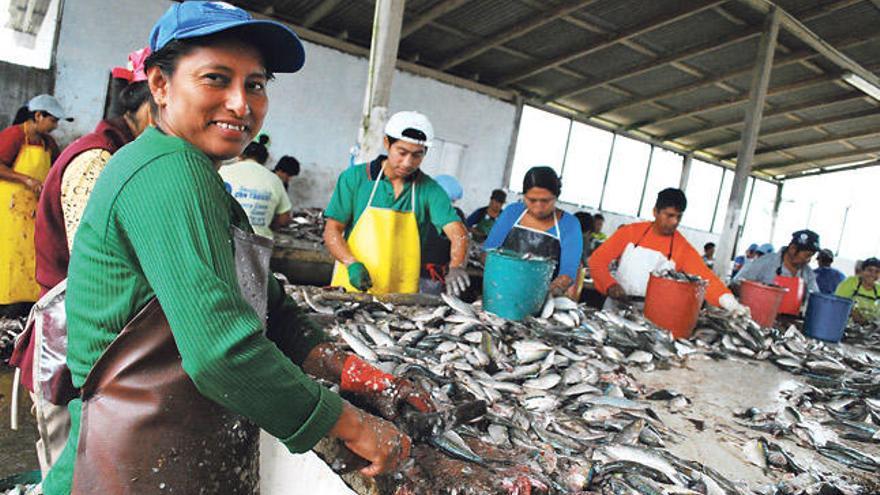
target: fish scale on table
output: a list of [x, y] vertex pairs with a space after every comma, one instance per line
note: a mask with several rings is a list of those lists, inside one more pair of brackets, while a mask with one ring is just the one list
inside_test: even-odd
[[[449, 435], [431, 445], [474, 470], [499, 471], [514, 459], [532, 476], [548, 481], [549, 493], [616, 493], [616, 489], [642, 493], [744, 494], [767, 489], [761, 486], [748, 487], [725, 478], [710, 466], [674, 456], [665, 446], [680, 438], [662, 423], [652, 407], [665, 403], [671, 412], [687, 410], [690, 400], [678, 392], [648, 389], [631, 377], [630, 369], [649, 371], [656, 366], [682, 365], [696, 353], [717, 358], [763, 359], [782, 370], [803, 375], [810, 384], [786, 392], [792, 407], [792, 414], [755, 413], [731, 420], [762, 434], [772, 432], [814, 449], [824, 458], [849, 468], [867, 472], [880, 471], [877, 459], [827, 438], [837, 438], [831, 431], [860, 442], [878, 442], [880, 434], [869, 418], [880, 420], [880, 373], [871, 354], [810, 340], [794, 329], [761, 328], [749, 319], [734, 319], [713, 307], [703, 311], [691, 340], [676, 340], [631, 309], [620, 314], [588, 310], [571, 302], [549, 298], [542, 315], [517, 322], [503, 320], [455, 297], [444, 296], [445, 307], [433, 308], [397, 306], [388, 312], [367, 304], [322, 300], [319, 289], [307, 288], [310, 308], [332, 307], [340, 321], [329, 329], [362, 357], [426, 387], [440, 408], [473, 399], [487, 400], [489, 412], [481, 419], [457, 429], [458, 437]], [[774, 469], [805, 470], [785, 494], [798, 495], [825, 484], [837, 483], [836, 474], [801, 465], [786, 450], [774, 443], [770, 448]], [[825, 426], [800, 416], [794, 408], [808, 406], [828, 419]], [[494, 482], [501, 494], [512, 481], [501, 476]], [[788, 482], [780, 478], [780, 488]]]

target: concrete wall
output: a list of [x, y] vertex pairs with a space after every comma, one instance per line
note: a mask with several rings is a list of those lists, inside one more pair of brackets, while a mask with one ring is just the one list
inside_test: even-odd
[[39, 94], [52, 92], [53, 80], [53, 73], [49, 70], [44, 70], [0, 61], [0, 111], [0, 130], [10, 125], [18, 108], [27, 103], [30, 98]]
[[[302, 175], [291, 182], [291, 195], [295, 206], [324, 206], [329, 199], [338, 174], [349, 165], [350, 150], [356, 142], [366, 81], [367, 59], [306, 42], [307, 61], [305, 68], [295, 75], [279, 75], [269, 86], [270, 110], [263, 128], [271, 137], [269, 165], [284, 154], [292, 154], [302, 162]], [[109, 69], [126, 61], [127, 54], [145, 43], [152, 25], [170, 3], [166, 0], [78, 0], [65, 3], [57, 55], [56, 93], [77, 119], [75, 123], [63, 125], [59, 133], [62, 143], [90, 131], [102, 115]], [[438, 139], [464, 148], [457, 169], [441, 171], [454, 173], [461, 180], [465, 194], [460, 206], [467, 211], [486, 203], [491, 190], [501, 186], [509, 141], [513, 131], [514, 105], [487, 96], [407, 73], [397, 72], [393, 84], [389, 112], [410, 109], [420, 110], [431, 118]], [[423, 166], [428, 173], [440, 171], [438, 150], [431, 150]]]

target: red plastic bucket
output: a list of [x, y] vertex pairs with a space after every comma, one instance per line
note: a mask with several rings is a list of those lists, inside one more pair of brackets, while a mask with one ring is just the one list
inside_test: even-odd
[[740, 302], [751, 309], [751, 315], [753, 320], [763, 327], [772, 327], [775, 321], [781, 303], [788, 290], [787, 288], [777, 287], [771, 286], [748, 280], [743, 280], [740, 285]]
[[800, 310], [804, 295], [804, 283], [802, 279], [798, 277], [777, 276], [774, 280], [774, 284], [789, 290], [783, 297], [778, 312], [782, 314], [792, 315], [796, 316], [800, 314]]
[[685, 339], [690, 337], [696, 324], [705, 294], [705, 284], [698, 282], [689, 282], [657, 277], [652, 274], [649, 279], [646, 294], [644, 311], [645, 317], [658, 326], [671, 332], [674, 337]]

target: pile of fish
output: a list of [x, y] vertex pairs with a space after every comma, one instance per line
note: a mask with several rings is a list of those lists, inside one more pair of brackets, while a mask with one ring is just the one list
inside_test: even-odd
[[325, 221], [323, 215], [323, 210], [319, 208], [306, 208], [291, 211], [292, 221], [289, 225], [279, 230], [282, 235], [276, 237], [276, 244], [283, 245], [286, 240], [295, 240], [319, 243], [323, 243], [323, 233]]
[[835, 423], [846, 425], [839, 437], [878, 441], [880, 378], [874, 359], [866, 352], [844, 350], [807, 339], [795, 330], [763, 329], [750, 320], [732, 320], [725, 312], [706, 309], [691, 340], [675, 340], [631, 309], [622, 314], [588, 310], [564, 298], [549, 299], [539, 316], [518, 323], [504, 320], [460, 300], [444, 296], [445, 305], [434, 308], [393, 306], [380, 303], [338, 303], [321, 300], [320, 289], [288, 289], [316, 312], [335, 316], [334, 333], [361, 357], [398, 376], [407, 377], [431, 392], [440, 409], [478, 398], [490, 404], [483, 418], [445, 434], [440, 453], [417, 447], [418, 462], [399, 478], [398, 490], [387, 493], [582, 493], [637, 494], [873, 494], [860, 477], [852, 479], [799, 464], [784, 448], [767, 440], [757, 446], [767, 469], [779, 471], [780, 482], [770, 486], [751, 486], [726, 478], [711, 466], [677, 457], [664, 447], [681, 437], [666, 426], [655, 411], [659, 404], [680, 411], [688, 409], [689, 399], [672, 390], [650, 390], [636, 382], [629, 369], [652, 370], [684, 365], [689, 357], [700, 353], [720, 360], [732, 356], [770, 360], [782, 369], [803, 374], [810, 384], [792, 394], [788, 416], [752, 411], [743, 414], [742, 424], [774, 436], [801, 438], [825, 457], [862, 473], [880, 473], [878, 459], [846, 446], [829, 426], [801, 416], [798, 410], [822, 403]]
[[2, 317], [0, 320], [0, 362], [3, 362], [11, 356], [13, 350], [15, 338], [23, 331], [26, 318], [22, 317]]

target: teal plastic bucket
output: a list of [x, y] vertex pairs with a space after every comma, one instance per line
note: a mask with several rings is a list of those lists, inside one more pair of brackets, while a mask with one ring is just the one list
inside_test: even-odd
[[487, 253], [483, 281], [483, 303], [484, 309], [501, 317], [512, 320], [521, 320], [528, 315], [533, 314], [541, 309], [545, 300], [555, 265], [554, 261], [546, 258], [526, 257], [518, 253], [502, 250], [492, 250]]
[[839, 342], [843, 337], [853, 304], [851, 299], [820, 293], [811, 293], [809, 299], [806, 314], [804, 331], [807, 336], [829, 342]]

